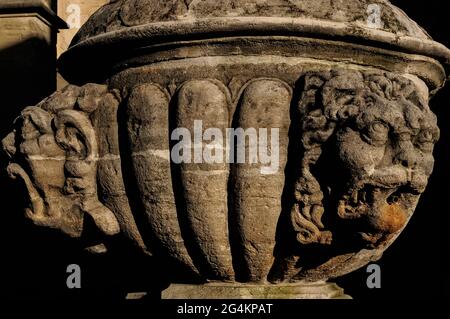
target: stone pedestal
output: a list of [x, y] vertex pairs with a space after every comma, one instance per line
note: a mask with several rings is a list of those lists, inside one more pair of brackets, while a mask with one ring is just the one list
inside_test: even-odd
[[227, 283], [212, 283], [201, 285], [194, 285], [174, 284], [162, 292], [162, 299], [351, 299], [351, 297], [345, 294], [342, 288], [333, 283], [319, 282], [313, 283], [275, 284], [277, 285], [267, 284], [249, 284]]

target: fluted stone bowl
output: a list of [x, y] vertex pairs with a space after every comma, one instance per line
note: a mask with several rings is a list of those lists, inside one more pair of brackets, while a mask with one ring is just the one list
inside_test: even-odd
[[[40, 226], [56, 228], [75, 238], [83, 237], [83, 225], [86, 218], [92, 219], [105, 238], [119, 234], [154, 256], [189, 270], [183, 281], [236, 282], [264, 285], [268, 283], [318, 281], [341, 276], [380, 258], [384, 250], [396, 239], [411, 217], [433, 169], [433, 147], [439, 136], [436, 117], [428, 106], [429, 98], [445, 83], [450, 51], [435, 41], [402, 11], [384, 0], [315, 1], [267, 0], [118, 0], [101, 7], [79, 31], [70, 48], [59, 60], [61, 74], [73, 84], [35, 106], [25, 109], [3, 144], [11, 159], [8, 171], [13, 178], [20, 177], [31, 196], [26, 216]], [[268, 154], [279, 154], [275, 169], [265, 171], [270, 164], [259, 153], [255, 161], [236, 162], [225, 143], [214, 144], [216, 162], [211, 163], [195, 157], [196, 151], [211, 148], [213, 137], [194, 140], [195, 128], [201, 120], [201, 133], [210, 129], [222, 131], [225, 142], [230, 128], [278, 133], [276, 145], [267, 140]], [[192, 135], [192, 143], [184, 143], [184, 151], [192, 155], [191, 162], [175, 160], [180, 141], [174, 137], [177, 127]]]

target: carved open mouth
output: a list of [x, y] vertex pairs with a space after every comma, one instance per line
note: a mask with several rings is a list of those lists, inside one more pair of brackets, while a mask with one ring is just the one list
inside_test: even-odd
[[408, 185], [393, 187], [389, 187], [375, 186], [370, 184], [366, 184], [361, 187], [350, 192], [342, 197], [338, 205], [338, 215], [344, 219], [361, 220], [363, 224], [360, 234], [364, 241], [368, 241], [372, 243], [378, 242], [382, 238], [400, 231], [405, 225], [408, 219], [410, 208], [420, 195], [420, 191]]

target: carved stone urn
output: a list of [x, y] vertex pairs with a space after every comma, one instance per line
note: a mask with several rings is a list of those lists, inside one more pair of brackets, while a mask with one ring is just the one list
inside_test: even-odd
[[[10, 158], [7, 173], [22, 184], [30, 200], [24, 215], [38, 226], [56, 229], [71, 237], [86, 241], [92, 252], [107, 250], [111, 237], [120, 236], [181, 274], [163, 294], [164, 298], [322, 298], [344, 297], [342, 290], [326, 280], [341, 276], [379, 259], [408, 223], [433, 171], [433, 147], [439, 136], [436, 117], [428, 107], [429, 98], [445, 83], [450, 51], [432, 40], [427, 33], [387, 0], [115, 0], [99, 9], [80, 30], [68, 51], [59, 59], [60, 71], [72, 84], [36, 105], [25, 108], [14, 124], [14, 130], [3, 141], [3, 148]], [[258, 149], [267, 148], [267, 153], [251, 157], [252, 143], [246, 132], [272, 132]], [[245, 135], [235, 143], [220, 143], [219, 135], [229, 142], [240, 137], [225, 133], [232, 129]], [[277, 155], [276, 168], [265, 172], [268, 155]], [[97, 230], [96, 242], [85, 238], [88, 223]], [[244, 162], [228, 156], [244, 144]], [[214, 160], [205, 161], [206, 151]]]

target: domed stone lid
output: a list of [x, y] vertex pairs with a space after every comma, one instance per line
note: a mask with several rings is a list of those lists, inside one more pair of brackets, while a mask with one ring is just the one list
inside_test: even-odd
[[78, 59], [86, 54], [91, 58], [103, 61], [112, 59], [104, 54], [117, 56], [117, 51], [131, 50], [157, 44], [172, 42], [235, 36], [297, 36], [347, 42], [353, 44], [362, 44], [426, 56], [437, 60], [446, 66], [450, 64], [450, 51], [444, 46], [432, 40], [430, 36], [401, 10], [386, 0], [164, 0], [111, 0], [109, 4], [105, 5], [92, 15], [75, 37], [69, 49], [63, 56], [60, 62], [62, 74], [70, 78], [73, 72], [78, 73], [79, 67], [73, 67]]
[[288, 18], [292, 21], [298, 21], [302, 19], [313, 19], [318, 24], [322, 21], [342, 23], [366, 29], [370, 5], [376, 4], [380, 6], [381, 19], [383, 23], [380, 29], [400, 36], [410, 36], [422, 39], [431, 38], [417, 24], [407, 17], [405, 13], [384, 0], [339, 0], [335, 1], [325, 0], [194, 0], [115, 0], [97, 11], [78, 33], [73, 45], [98, 35], [125, 29], [132, 27], [161, 22], [177, 21], [182, 22], [192, 20], [202, 20], [216, 18], [255, 17]]

